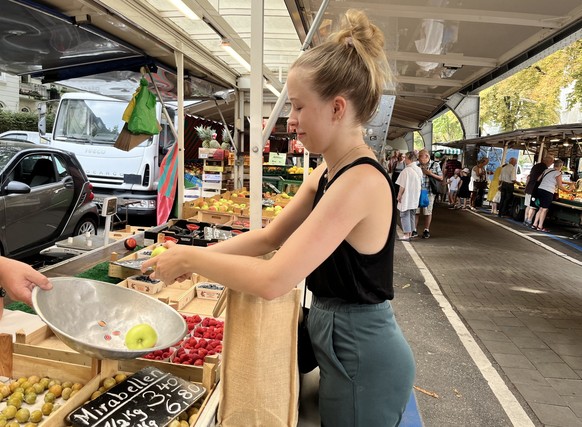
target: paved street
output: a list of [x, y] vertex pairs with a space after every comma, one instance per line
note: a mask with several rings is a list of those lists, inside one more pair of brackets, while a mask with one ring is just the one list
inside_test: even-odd
[[493, 217], [484, 210], [476, 212], [451, 210], [439, 205], [435, 210], [430, 239], [397, 244], [395, 282], [398, 288], [394, 305], [398, 319], [415, 353], [418, 369], [416, 385], [426, 392], [415, 390], [419, 410], [425, 426], [502, 426], [509, 425], [582, 426], [582, 241], [571, 239], [572, 230], [554, 227], [558, 233], [551, 235], [533, 231], [510, 219]]

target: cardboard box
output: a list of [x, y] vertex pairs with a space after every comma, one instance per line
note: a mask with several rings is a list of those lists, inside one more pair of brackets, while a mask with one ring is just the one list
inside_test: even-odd
[[164, 282], [157, 280], [143, 280], [146, 278], [142, 275], [135, 275], [127, 278], [127, 288], [133, 289], [138, 291], [144, 293], [152, 295], [157, 294], [162, 291], [165, 286]]
[[[234, 215], [233, 221], [228, 224], [233, 227], [237, 227], [250, 228], [250, 216], [240, 215]], [[262, 227], [266, 227], [270, 222], [271, 218], [262, 217]]]
[[205, 222], [217, 224], [225, 224], [233, 220], [233, 215], [231, 214], [212, 211], [199, 210], [197, 214], [197, 219], [201, 222]]
[[216, 283], [206, 282], [203, 282], [196, 284], [196, 296], [199, 298], [213, 300], [217, 301], [224, 290], [224, 286]]
[[206, 148], [200, 147], [198, 153], [198, 158], [201, 159], [206, 159], [223, 160], [225, 157], [225, 150], [218, 148]]

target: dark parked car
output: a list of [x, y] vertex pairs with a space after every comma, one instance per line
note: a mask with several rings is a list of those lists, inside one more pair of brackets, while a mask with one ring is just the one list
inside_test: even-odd
[[19, 141], [1, 139], [0, 144], [0, 254], [14, 258], [21, 258], [38, 253], [58, 241], [74, 235], [79, 235], [87, 233], [96, 234], [99, 218], [98, 206], [93, 202], [92, 186], [74, 154], [50, 147]]

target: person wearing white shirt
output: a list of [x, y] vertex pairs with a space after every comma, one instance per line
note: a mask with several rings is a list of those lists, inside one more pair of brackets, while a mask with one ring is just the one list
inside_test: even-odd
[[554, 161], [553, 168], [549, 168], [543, 173], [535, 196], [539, 203], [539, 210], [536, 214], [531, 228], [539, 231], [548, 232], [549, 230], [544, 227], [544, 222], [548, 211], [553, 201], [554, 194], [558, 189], [568, 193], [572, 193], [572, 190], [565, 186], [562, 181], [562, 173], [561, 169], [564, 163], [562, 160], [558, 159]]
[[460, 169], [455, 169], [454, 175], [447, 180], [448, 186], [449, 184], [448, 191], [449, 208], [454, 208], [456, 204], [457, 200], [457, 194], [460, 187], [461, 182], [460, 173]]
[[399, 175], [396, 182], [399, 187], [397, 198], [397, 209], [400, 211], [401, 225], [404, 235], [400, 240], [409, 241], [412, 233], [415, 227], [415, 219], [416, 209], [418, 208], [421, 188], [422, 172], [416, 162], [417, 158], [414, 152], [407, 152], [404, 157], [405, 167]]
[[503, 165], [499, 178], [499, 190], [501, 193], [500, 207], [499, 208], [498, 217], [509, 216], [512, 202], [513, 202], [513, 198], [514, 184], [517, 183], [516, 170], [515, 165], [517, 164], [517, 160], [515, 157], [511, 157], [507, 164]]

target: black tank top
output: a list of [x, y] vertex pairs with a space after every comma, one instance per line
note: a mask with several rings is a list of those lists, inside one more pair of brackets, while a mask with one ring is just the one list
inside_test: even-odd
[[342, 299], [349, 303], [374, 304], [393, 299], [394, 295], [393, 282], [393, 265], [396, 222], [396, 201], [392, 182], [383, 167], [376, 161], [367, 157], [363, 157], [346, 166], [339, 171], [328, 184], [327, 179], [327, 172], [322, 175], [315, 197], [313, 207], [315, 207], [324, 194], [325, 190], [343, 173], [349, 169], [361, 164], [370, 164], [380, 171], [386, 178], [390, 186], [392, 197], [392, 217], [388, 236], [385, 245], [379, 252], [369, 255], [359, 253], [344, 239], [332, 254], [306, 278], [306, 284], [309, 290], [317, 297], [333, 297]]

